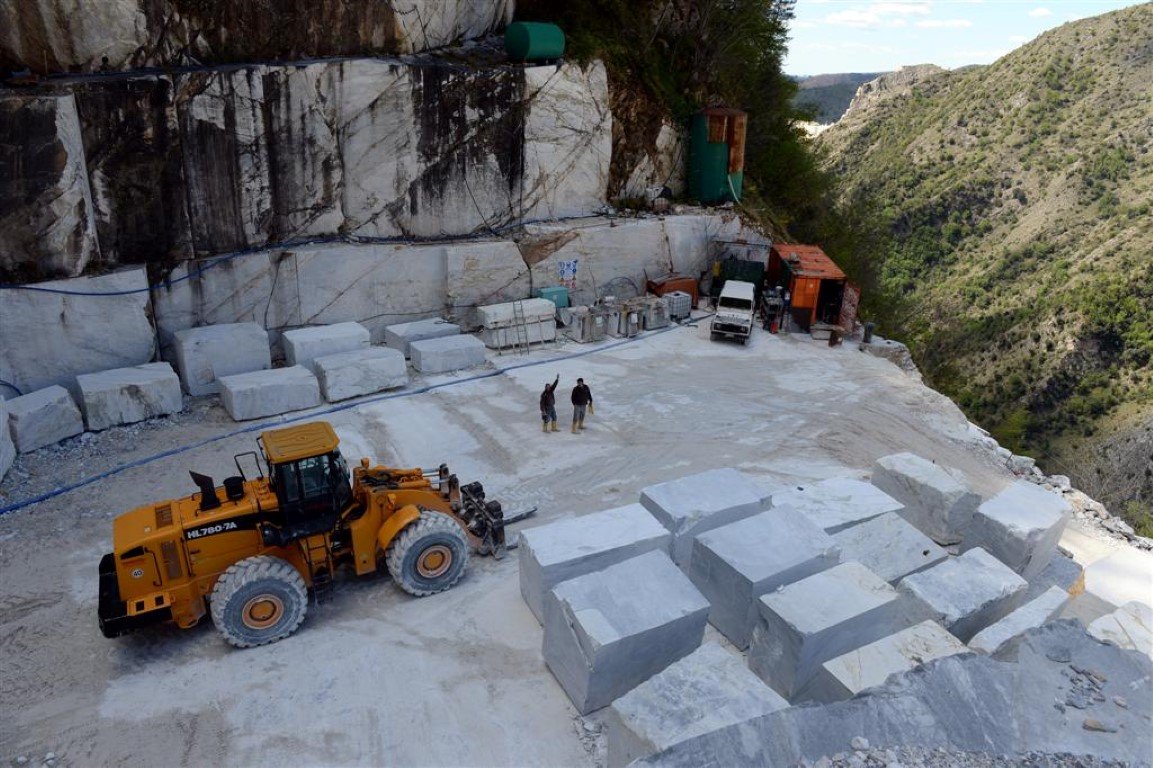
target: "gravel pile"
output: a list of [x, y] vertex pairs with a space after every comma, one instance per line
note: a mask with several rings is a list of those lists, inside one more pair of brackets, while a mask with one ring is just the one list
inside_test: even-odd
[[857, 737], [855, 746], [862, 746], [849, 753], [841, 753], [805, 764], [806, 768], [1005, 768], [1021, 766], [1032, 768], [1107, 768], [1125, 766], [1123, 762], [1103, 759], [1091, 756], [1060, 753], [1054, 754], [1031, 752], [1014, 756], [999, 756], [986, 753], [951, 750], [943, 748], [903, 747], [888, 749], [869, 748], [867, 740]]

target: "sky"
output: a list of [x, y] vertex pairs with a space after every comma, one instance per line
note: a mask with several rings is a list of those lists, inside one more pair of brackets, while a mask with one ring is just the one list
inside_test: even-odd
[[785, 72], [792, 75], [810, 75], [826, 73], [891, 71], [905, 65], [931, 63], [948, 68], [990, 63], [1047, 30], [1075, 20], [1138, 4], [1132, 0], [904, 0], [898, 1], [822, 0], [798, 0], [790, 32], [789, 53], [785, 62]]

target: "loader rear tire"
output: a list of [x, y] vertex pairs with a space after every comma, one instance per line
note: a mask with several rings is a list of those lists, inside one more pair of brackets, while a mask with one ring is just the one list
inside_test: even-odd
[[226, 641], [238, 648], [254, 647], [278, 641], [292, 634], [301, 625], [307, 611], [307, 591], [301, 574], [289, 563], [279, 558], [268, 556], [254, 556], [240, 561], [227, 569], [217, 582], [213, 590], [210, 602], [213, 623]]
[[469, 556], [468, 541], [459, 524], [448, 514], [422, 510], [420, 518], [410, 524], [394, 539], [386, 554], [386, 564], [393, 579], [404, 591], [416, 596], [426, 596], [444, 591], [452, 587], [463, 575]]

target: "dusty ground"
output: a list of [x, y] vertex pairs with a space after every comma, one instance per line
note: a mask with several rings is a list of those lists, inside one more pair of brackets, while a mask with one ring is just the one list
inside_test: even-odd
[[[463, 583], [448, 593], [417, 601], [380, 578], [343, 581], [332, 599], [313, 610], [298, 635], [273, 646], [235, 652], [208, 625], [184, 632], [169, 627], [108, 641], [96, 629], [96, 566], [110, 542], [110, 518], [133, 505], [193, 492], [189, 468], [221, 478], [232, 473], [232, 454], [252, 449], [253, 434], [242, 434], [149, 463], [0, 518], [0, 703], [0, 763], [27, 754], [35, 765], [50, 750], [65, 764], [196, 765], [593, 765], [601, 759], [596, 743], [540, 660], [541, 631], [518, 595], [516, 558], [475, 560]], [[632, 502], [647, 484], [710, 468], [734, 465], [769, 484], [864, 473], [879, 456], [905, 449], [962, 469], [981, 493], [992, 493], [1011, 478], [990, 453], [976, 449], [960, 410], [892, 365], [848, 346], [832, 349], [801, 337], [756, 336], [748, 348], [709, 342], [704, 327], [679, 328], [572, 359], [548, 359], [590, 350], [575, 344], [534, 352], [528, 361], [544, 363], [407, 397], [364, 404], [326, 416], [341, 432], [350, 459], [365, 453], [390, 464], [434, 466], [445, 460], [463, 480], [479, 479], [509, 510], [539, 504], [537, 523]], [[94, 438], [25, 456], [0, 491], [1, 506], [136, 460], [237, 430], [213, 399], [200, 399], [183, 416], [136, 429], [111, 430]], [[535, 406], [539, 391], [558, 372], [564, 394], [581, 375], [591, 384], [597, 407], [585, 434], [542, 434]], [[498, 366], [523, 364], [526, 357], [492, 357]]]

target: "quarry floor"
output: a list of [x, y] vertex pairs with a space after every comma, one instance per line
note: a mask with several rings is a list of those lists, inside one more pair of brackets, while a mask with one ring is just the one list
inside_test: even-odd
[[[580, 719], [540, 659], [541, 630], [519, 596], [515, 553], [501, 561], [475, 558], [464, 580], [448, 593], [415, 600], [381, 577], [340, 580], [333, 598], [313, 608], [297, 635], [271, 646], [237, 652], [225, 644], [208, 622], [188, 632], [165, 627], [110, 641], [96, 627], [96, 563], [110, 545], [111, 517], [133, 506], [194, 492], [188, 469], [222, 478], [233, 473], [232, 455], [252, 449], [255, 432], [230, 436], [126, 471], [0, 518], [0, 763], [26, 754], [34, 765], [50, 750], [65, 764], [192, 765], [598, 765], [604, 758], [596, 717]], [[977, 447], [963, 415], [951, 402], [888, 362], [859, 352], [853, 344], [833, 349], [802, 336], [771, 336], [758, 330], [748, 347], [709, 342], [706, 323], [597, 347], [567, 343], [520, 356], [489, 356], [495, 366], [531, 365], [423, 393], [359, 404], [324, 416], [336, 426], [351, 461], [365, 454], [385, 463], [434, 467], [444, 460], [465, 481], [477, 479], [509, 510], [539, 506], [531, 525], [636, 501], [643, 486], [710, 468], [734, 466], [769, 483], [798, 483], [840, 475], [860, 476], [882, 455], [907, 450], [963, 470], [979, 493], [992, 494], [1012, 478], [992, 453]], [[0, 505], [177, 448], [231, 434], [238, 429], [212, 397], [188, 400], [185, 415], [136, 427], [120, 428], [23, 457], [0, 491]], [[567, 432], [567, 393], [579, 375], [591, 385], [597, 408], [583, 435]], [[562, 433], [542, 434], [536, 404], [541, 387], [559, 373]], [[1111, 545], [1083, 531], [1071, 532], [1094, 560], [1109, 555]]]

